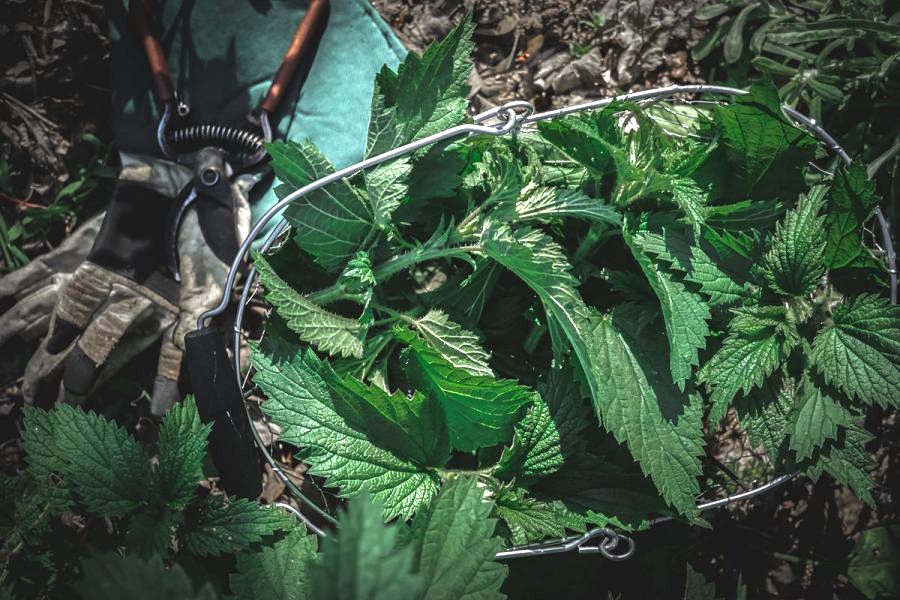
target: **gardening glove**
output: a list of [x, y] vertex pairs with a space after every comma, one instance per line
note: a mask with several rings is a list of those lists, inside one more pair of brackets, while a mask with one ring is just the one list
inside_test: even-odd
[[60, 288], [79, 264], [86, 259], [103, 220], [104, 213], [100, 213], [81, 225], [55, 249], [33, 260], [25, 266], [0, 279], [0, 309], [3, 313], [0, 317], [0, 349], [11, 350], [11, 345], [17, 342], [29, 342], [46, 335]]
[[223, 177], [221, 184], [230, 188], [228, 207], [202, 197], [187, 210], [177, 237], [180, 284], [167, 269], [166, 228], [171, 210], [194, 177], [189, 169], [166, 161], [124, 154], [122, 174], [93, 246], [87, 256], [62, 285], [46, 338], [26, 366], [22, 392], [26, 402], [46, 405], [60, 399], [76, 402], [89, 394], [137, 354], [162, 338], [157, 374], [151, 397], [151, 411], [161, 415], [180, 397], [178, 388], [185, 333], [193, 328], [198, 315], [219, 302], [233, 251], [249, 230], [250, 216], [248, 193], [258, 177], [249, 173], [233, 180]]

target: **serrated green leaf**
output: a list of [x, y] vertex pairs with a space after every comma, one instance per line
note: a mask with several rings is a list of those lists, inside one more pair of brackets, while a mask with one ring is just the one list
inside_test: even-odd
[[512, 437], [513, 427], [520, 417], [524, 407], [533, 401], [533, 392], [508, 380], [497, 379], [480, 375], [472, 375], [463, 369], [457, 368], [411, 331], [396, 330], [395, 335], [409, 347], [404, 353], [407, 375], [411, 383], [423, 394], [434, 397], [443, 409], [449, 431], [451, 446], [462, 451], [472, 451], [478, 448], [491, 446], [508, 441]]
[[755, 387], [762, 386], [766, 378], [785, 361], [793, 343], [785, 334], [786, 325], [783, 309], [759, 307], [736, 311], [722, 346], [697, 372], [697, 379], [707, 385], [713, 405], [710, 415], [711, 422], [716, 422], [723, 417], [728, 407], [739, 392], [747, 393]]
[[643, 473], [626, 448], [620, 446], [611, 436], [592, 451], [581, 451], [568, 459], [562, 469], [531, 486], [531, 491], [537, 499], [555, 505], [556, 499], [561, 502], [567, 514], [575, 515], [585, 524], [575, 528], [572, 522], [565, 526], [577, 532], [588, 525], [604, 527], [614, 526], [626, 531], [641, 530], [647, 528], [652, 515], [667, 515], [674, 514], [659, 495], [655, 486]]
[[439, 309], [432, 309], [422, 317], [408, 320], [410, 323], [427, 343], [452, 365], [473, 375], [479, 375], [493, 377], [494, 374], [489, 365], [490, 355], [483, 349], [477, 336], [449, 319], [448, 315]]
[[611, 170], [613, 162], [603, 141], [619, 142], [621, 135], [614, 113], [609, 109], [595, 112], [585, 113], [539, 122], [538, 127], [541, 137], [583, 167], [595, 178], [601, 178]]
[[85, 559], [81, 565], [82, 580], [75, 585], [80, 597], [86, 600], [119, 600], [125, 597], [136, 600], [156, 600], [160, 598], [201, 598], [194, 595], [192, 583], [185, 571], [177, 563], [167, 568], [158, 555], [146, 560], [131, 556], [121, 556], [113, 551], [105, 554], [95, 554]]
[[470, 186], [488, 187], [488, 194], [481, 206], [495, 206], [514, 205], [522, 189], [522, 175], [520, 166], [508, 147], [498, 143], [485, 150], [479, 162], [475, 163], [473, 171], [466, 177], [465, 182]]
[[377, 226], [383, 229], [389, 225], [393, 213], [408, 193], [408, 182], [412, 167], [409, 157], [403, 157], [382, 164], [364, 172], [363, 176], [365, 181], [368, 202], [371, 207]]
[[37, 495], [46, 500], [54, 514], [58, 514], [68, 509], [72, 501], [70, 482], [59, 476], [67, 470], [66, 456], [58, 449], [56, 430], [58, 426], [58, 419], [55, 411], [45, 411], [33, 406], [24, 406], [21, 444], [24, 452], [28, 473], [40, 490]]
[[308, 600], [311, 596], [309, 569], [316, 559], [317, 541], [315, 537], [307, 534], [305, 528], [299, 524], [283, 538], [270, 547], [263, 547], [258, 552], [237, 554], [237, 570], [229, 576], [229, 586], [236, 597], [245, 600], [264, 598], [275, 600]]
[[700, 492], [697, 477], [701, 471], [698, 457], [702, 454], [701, 403], [697, 395], [680, 392], [672, 383], [664, 365], [667, 358], [663, 339], [657, 334], [635, 335], [614, 310], [612, 315], [599, 319], [593, 332], [592, 358], [597, 380], [601, 385], [595, 404], [602, 423], [620, 443], [625, 442], [645, 474], [649, 475], [665, 500], [685, 516], [695, 515], [695, 497]]
[[769, 378], [762, 387], [754, 388], [735, 401], [735, 408], [739, 423], [746, 432], [751, 443], [755, 447], [760, 445], [764, 447], [773, 464], [778, 465], [782, 463], [786, 452], [786, 442], [792, 417], [791, 413], [797, 399], [798, 387], [796, 382], [787, 376]]
[[621, 217], [614, 207], [588, 195], [578, 189], [564, 189], [540, 186], [530, 186], [524, 190], [518, 201], [498, 209], [492, 213], [493, 218], [502, 221], [526, 222], [530, 221], [547, 222], [561, 218], [577, 218], [617, 226], [621, 226]]
[[[577, 290], [578, 282], [570, 273], [571, 267], [561, 247], [539, 229], [521, 228], [514, 231], [505, 225], [489, 225], [482, 233], [482, 247], [486, 255], [513, 273], [527, 285], [541, 301], [548, 316], [564, 335], [564, 339], [571, 347], [585, 372], [589, 372], [590, 360], [587, 341], [589, 337], [588, 325], [592, 315]], [[589, 378], [592, 390], [596, 390], [596, 383]]]
[[199, 507], [196, 513], [188, 516], [179, 531], [179, 542], [191, 553], [201, 556], [217, 555], [242, 550], [279, 530], [289, 530], [293, 524], [293, 518], [281, 509], [271, 506], [263, 506], [253, 500], [235, 499], [228, 500], [221, 496], [211, 494]]
[[824, 224], [824, 217], [819, 214], [824, 202], [826, 188], [819, 187], [813, 189], [809, 195], [802, 196], [796, 208], [788, 212], [784, 220], [778, 225], [769, 245], [769, 249], [763, 259], [763, 269], [769, 285], [778, 293], [791, 297], [798, 297], [806, 295], [818, 285], [825, 269], [824, 258], [825, 247], [822, 241], [825, 235]]
[[167, 413], [160, 428], [159, 439], [159, 463], [153, 477], [153, 487], [165, 504], [175, 509], [184, 507], [193, 498], [197, 482], [203, 477], [202, 468], [207, 446], [207, 438], [212, 426], [201, 422], [193, 396], [189, 396]]
[[286, 322], [289, 328], [297, 334], [301, 340], [312, 343], [321, 351], [334, 355], [347, 356], [359, 358], [363, 356], [363, 343], [360, 338], [361, 328], [359, 321], [341, 316], [326, 310], [305, 298], [288, 285], [272, 268], [266, 259], [260, 253], [254, 253], [253, 258], [260, 280], [266, 291], [266, 300], [274, 306], [276, 311]]
[[707, 193], [702, 190], [694, 180], [684, 177], [674, 177], [672, 181], [672, 195], [673, 201], [685, 215], [687, 222], [691, 224], [695, 237], [699, 238], [702, 226], [706, 218]]
[[494, 561], [494, 555], [503, 548], [500, 539], [493, 536], [496, 520], [489, 517], [493, 507], [491, 502], [484, 501], [484, 492], [474, 477], [461, 476], [445, 484], [438, 497], [417, 514], [412, 524], [410, 544], [415, 556], [414, 569], [421, 578], [423, 586], [420, 598], [430, 600], [488, 600], [505, 598], [499, 589], [507, 573], [507, 566]]
[[461, 280], [458, 284], [454, 281], [447, 283], [434, 292], [424, 295], [425, 301], [432, 305], [440, 305], [448, 312], [450, 317], [457, 321], [462, 325], [473, 327], [477, 325], [487, 302], [493, 292], [502, 271], [498, 264], [485, 258], [475, 259], [473, 272]]
[[865, 448], [865, 444], [872, 440], [873, 436], [860, 427], [854, 426], [847, 428], [841, 428], [836, 439], [827, 441], [823, 447], [817, 451], [812, 464], [805, 469], [805, 473], [816, 481], [824, 470], [839, 482], [850, 487], [859, 499], [863, 500], [868, 506], [874, 509], [876, 505], [872, 492], [873, 484], [870, 473], [876, 465], [870, 454]]
[[[817, 144], [813, 138], [789, 122], [782, 113], [777, 90], [771, 86], [754, 83], [748, 95], [738, 96], [727, 106], [714, 106], [713, 116], [722, 136], [722, 145], [728, 157], [728, 164], [734, 172], [718, 173], [719, 177], [733, 177], [731, 188], [723, 186], [721, 192], [729, 193], [731, 199], [746, 197], [757, 199], [768, 199], [776, 197], [788, 197], [805, 187], [802, 170], [806, 163], [813, 158]], [[716, 170], [729, 169], [723, 165]]]
[[684, 274], [684, 280], [698, 285], [700, 293], [709, 298], [709, 304], [713, 306], [733, 304], [747, 295], [746, 287], [736, 282], [737, 276], [724, 270], [702, 247], [698, 246], [690, 231], [681, 224], [651, 217], [646, 223], [642, 223], [638, 230], [630, 238], [644, 253], [654, 255], [667, 263], [674, 269]]
[[665, 324], [670, 350], [670, 368], [672, 379], [682, 391], [690, 375], [693, 367], [699, 364], [698, 350], [705, 348], [706, 340], [710, 333], [707, 323], [711, 316], [708, 306], [699, 295], [687, 289], [658, 258], [643, 252], [640, 245], [627, 234], [626, 239], [633, 254], [648, 280], [659, 301]]
[[283, 430], [279, 439], [302, 448], [304, 458], [310, 466], [310, 473], [325, 477], [327, 486], [339, 488], [344, 497], [353, 497], [366, 489], [385, 505], [384, 519], [400, 516], [407, 518], [438, 492], [439, 478], [434, 471], [417, 466], [370, 442], [363, 433], [355, 429], [337, 411], [323, 372], [324, 364], [310, 351], [305, 352], [269, 334], [251, 353], [251, 361], [257, 370], [254, 380], [269, 398], [260, 408]]
[[857, 398], [867, 404], [877, 404], [881, 406], [900, 406], [900, 306], [891, 305], [888, 300], [874, 295], [864, 294], [854, 298], [846, 299], [835, 308], [831, 321], [818, 334], [813, 343], [811, 357], [812, 364], [828, 383], [836, 387], [852, 398]]
[[320, 557], [310, 568], [312, 598], [323, 600], [341, 599], [345, 600], [412, 600], [421, 597], [422, 577], [412, 572], [413, 560], [413, 549], [409, 546], [399, 546], [397, 542], [398, 526], [384, 526], [381, 515], [389, 510], [365, 492], [351, 501], [338, 518], [340, 528], [336, 537], [331, 535], [322, 540]]
[[862, 227], [880, 201], [875, 192], [875, 183], [868, 178], [865, 166], [855, 164], [845, 168], [841, 167], [837, 169], [829, 194], [824, 226], [827, 240], [824, 257], [825, 264], [831, 269], [870, 266], [875, 262], [862, 241]]
[[149, 473], [149, 463], [138, 443], [124, 429], [92, 412], [86, 412], [69, 405], [58, 405], [52, 412], [56, 420], [54, 431], [56, 448], [65, 459], [63, 473], [90, 512], [97, 515], [108, 516], [123, 515], [139, 507], [144, 501]]
[[495, 514], [504, 522], [509, 531], [510, 542], [514, 545], [522, 545], [550, 538], [563, 538], [566, 534], [566, 530], [585, 531], [585, 520], [578, 515], [566, 509], [563, 503], [559, 501], [550, 503], [538, 501], [531, 497], [522, 488], [502, 487], [496, 496]]
[[390, 451], [399, 457], [425, 467], [442, 467], [450, 456], [450, 443], [447, 423], [442, 407], [434, 396], [426, 396], [417, 392], [408, 397], [399, 391], [390, 394], [378, 387], [367, 385], [349, 375], [339, 377], [327, 363], [323, 363], [319, 372], [329, 387], [335, 408], [356, 430], [366, 433], [370, 441]]
[[851, 583], [869, 600], [876, 600], [880, 598], [894, 598], [900, 595], [900, 523], [870, 528], [862, 531], [848, 559], [847, 574]]
[[578, 434], [588, 426], [590, 419], [587, 406], [578, 390], [576, 375], [570, 368], [551, 368], [548, 380], [523, 417], [515, 426], [512, 446], [504, 449], [495, 474], [502, 478], [515, 478], [521, 483], [530, 479], [545, 476], [558, 470], [568, 456], [577, 451], [580, 446]]
[[473, 47], [472, 34], [475, 24], [468, 18], [464, 18], [442, 41], [430, 45], [421, 57], [410, 51], [395, 73], [385, 66], [376, 77], [366, 151], [366, 156], [373, 156], [414, 140], [425, 137], [460, 123], [464, 119], [467, 106], [467, 80], [471, 67], [469, 55]]
[[172, 543], [173, 533], [176, 523], [180, 518], [180, 514], [168, 510], [158, 514], [150, 514], [144, 513], [136, 515], [130, 519], [126, 536], [126, 547], [128, 552], [144, 558], [150, 558], [154, 556], [165, 556]]
[[[296, 243], [313, 257], [317, 264], [330, 271], [338, 270], [355, 254], [374, 227], [374, 215], [365, 197], [345, 178], [307, 194], [287, 208], [284, 215], [294, 228]], [[301, 144], [289, 141], [268, 143], [267, 149], [277, 176], [292, 191], [334, 172], [335, 168], [315, 146], [308, 142]]]
[[795, 451], [798, 460], [803, 460], [813, 455], [815, 449], [821, 447], [825, 442], [836, 438], [840, 427], [849, 427], [853, 424], [854, 416], [834, 399], [812, 379], [807, 377], [801, 386], [797, 404], [787, 430], [790, 437], [789, 448]]
[[683, 598], [685, 600], [716, 600], [716, 587], [715, 582], [708, 582], [703, 575], [695, 571], [689, 563], [686, 563], [686, 575], [685, 588]]

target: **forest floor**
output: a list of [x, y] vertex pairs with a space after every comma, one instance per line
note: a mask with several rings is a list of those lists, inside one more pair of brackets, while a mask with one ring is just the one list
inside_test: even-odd
[[[894, 413], [875, 409], [865, 425], [877, 435], [870, 448], [878, 464], [874, 494], [880, 507], [874, 512], [825, 477], [816, 484], [798, 479], [761, 498], [710, 514], [711, 531], [667, 523], [637, 537], [638, 553], [632, 560], [614, 565], [596, 557], [569, 555], [513, 562], [507, 591], [513, 597], [577, 597], [590, 591], [592, 596], [681, 597], [685, 560], [715, 585], [718, 596], [735, 597], [739, 580], [776, 598], [861, 598], [845, 577], [848, 558], [863, 529], [898, 520], [900, 426]], [[0, 171], [0, 233], [5, 255], [0, 274], [59, 244], [78, 222], [101, 207], [113, 181], [109, 76], [109, 48], [103, 4], [95, 0], [6, 1], [0, 28]], [[477, 25], [473, 72], [470, 78], [472, 111], [478, 112], [513, 99], [527, 99], [540, 111], [622, 92], [679, 83], [703, 83], [703, 69], [691, 60], [689, 50], [706, 34], [705, 24], [690, 19], [693, 9], [705, 3], [686, 0], [615, 0], [586, 2], [575, 0], [521, 0], [418, 2], [410, 0], [375, 0], [373, 4], [410, 50], [418, 51], [445, 34], [471, 9]], [[16, 377], [29, 353], [26, 347], [3, 359], [0, 384], [0, 467], [9, 474], [23, 467], [17, 432], [21, 403]], [[725, 487], [736, 490], [771, 472], [753, 472], [754, 452], [731, 424], [717, 432], [712, 458], [723, 465], [710, 481], [726, 481], [730, 471], [741, 483]], [[139, 363], [114, 380], [104, 395], [119, 398], [120, 416], [151, 440], [156, 427], [148, 415]], [[284, 487], [266, 469], [263, 497], [269, 501], [284, 497]], [[40, 224], [33, 236], [24, 236], [17, 224], [28, 219]], [[315, 485], [303, 477], [303, 465], [295, 464], [292, 472], [304, 486]], [[279, 457], [290, 461], [289, 448]]]

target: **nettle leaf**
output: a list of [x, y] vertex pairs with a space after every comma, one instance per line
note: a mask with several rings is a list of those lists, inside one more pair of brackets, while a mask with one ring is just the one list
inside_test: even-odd
[[197, 514], [189, 514], [179, 532], [179, 541], [189, 551], [200, 556], [218, 555], [244, 549], [279, 530], [290, 530], [294, 523], [294, 518], [279, 508], [272, 506], [263, 506], [254, 500], [240, 499], [230, 499], [217, 495], [209, 495], [197, 510]]
[[253, 253], [253, 259], [261, 282], [266, 291], [266, 300], [273, 305], [276, 311], [285, 321], [290, 329], [296, 333], [301, 340], [312, 343], [321, 351], [334, 355], [360, 358], [363, 354], [362, 329], [358, 320], [347, 318], [328, 311], [305, 298], [286, 283], [273, 269], [267, 260], [260, 253]]
[[149, 463], [137, 441], [118, 425], [92, 412], [86, 412], [72, 406], [63, 404], [51, 410], [56, 422], [53, 428], [55, 448], [66, 461], [61, 473], [72, 483], [74, 490], [91, 513], [103, 516], [114, 516], [123, 515], [134, 510], [144, 503], [149, 476]]
[[536, 221], [545, 223], [559, 218], [576, 218], [621, 227], [621, 217], [614, 207], [588, 195], [578, 189], [564, 189], [532, 185], [523, 190], [517, 202], [498, 209], [491, 214], [494, 219], [507, 222], [519, 222]]
[[[330, 271], [338, 270], [357, 252], [374, 228], [374, 215], [364, 195], [345, 178], [309, 193], [290, 205], [285, 211], [284, 215], [294, 228], [296, 243], [313, 257], [316, 263]], [[277, 190], [284, 193], [284, 185], [296, 190], [335, 171], [334, 165], [311, 143], [272, 142], [267, 147], [276, 175], [285, 184]]]
[[509, 531], [509, 540], [514, 545], [522, 545], [551, 538], [563, 538], [568, 530], [583, 532], [586, 528], [586, 522], [584, 517], [568, 509], [562, 501], [544, 502], [529, 496], [526, 490], [505, 485], [496, 492], [495, 514], [503, 521]]
[[622, 135], [613, 111], [607, 109], [602, 111], [581, 113], [561, 118], [539, 122], [538, 127], [541, 137], [578, 164], [584, 167], [593, 178], [599, 179], [611, 171], [613, 166], [605, 141], [619, 143]]
[[472, 172], [463, 181], [470, 186], [487, 186], [488, 194], [482, 203], [483, 206], [496, 206], [513, 205], [519, 196], [523, 185], [521, 167], [509, 148], [501, 143], [496, 143], [484, 150], [480, 161], [475, 164]]
[[763, 259], [764, 273], [769, 284], [776, 292], [786, 296], [804, 296], [813, 290], [819, 283], [825, 269], [824, 258], [825, 247], [822, 241], [825, 235], [824, 224], [824, 217], [819, 214], [824, 202], [826, 188], [816, 187], [807, 195], [801, 197], [796, 208], [788, 212], [784, 220], [778, 225], [769, 245], [769, 249]]
[[770, 85], [753, 84], [749, 94], [735, 97], [729, 106], [714, 106], [713, 113], [716, 125], [721, 133], [723, 146], [728, 157], [728, 163], [735, 175], [732, 189], [729, 194], [732, 198], [749, 196], [755, 198], [789, 197], [804, 187], [803, 169], [808, 162], [814, 158], [817, 143], [811, 136], [788, 121], [782, 113], [777, 90]]
[[698, 350], [705, 348], [706, 340], [710, 333], [707, 323], [711, 316], [709, 308], [700, 295], [689, 290], [685, 286], [659, 258], [643, 252], [639, 243], [633, 241], [630, 235], [625, 236], [633, 254], [648, 280], [659, 301], [664, 320], [670, 348], [670, 367], [673, 380], [683, 390], [686, 382], [691, 375], [692, 367], [699, 364]]
[[699, 245], [689, 229], [679, 223], [651, 216], [642, 222], [637, 230], [630, 237], [631, 242], [646, 254], [651, 254], [664, 261], [673, 269], [684, 274], [684, 280], [699, 286], [699, 292], [708, 298], [708, 304], [714, 306], [734, 304], [747, 295], [746, 287], [737, 281], [737, 275], [728, 272]]
[[799, 403], [794, 412], [793, 419], [786, 430], [790, 437], [789, 448], [795, 451], [798, 460], [803, 460], [809, 457], [828, 440], [836, 439], [840, 427], [850, 427], [856, 421], [852, 414], [811, 378], [807, 377], [801, 386], [798, 399]]
[[299, 524], [282, 539], [276, 542], [270, 547], [263, 547], [258, 552], [238, 554], [236, 571], [229, 576], [229, 587], [236, 597], [245, 600], [254, 600], [261, 597], [270, 598], [274, 600], [304, 600], [311, 596], [310, 569], [316, 559], [317, 545], [317, 537], [306, 534], [305, 528]]
[[828, 383], [839, 389], [849, 397], [858, 399], [867, 404], [900, 407], [900, 306], [891, 305], [888, 300], [874, 295], [864, 294], [854, 298], [846, 299], [834, 309], [833, 315], [813, 341], [811, 360], [816, 371], [822, 375]]
[[55, 411], [45, 411], [36, 407], [25, 405], [23, 409], [23, 419], [21, 443], [24, 452], [28, 473], [40, 491], [38, 495], [45, 496], [47, 501], [54, 507], [56, 513], [66, 510], [72, 502], [71, 491], [71, 484], [58, 476], [66, 472], [67, 466], [66, 457], [58, 447], [56, 431], [58, 420]]
[[311, 598], [324, 600], [340, 599], [397, 600], [410, 600], [421, 598], [422, 580], [421, 576], [412, 572], [413, 560], [413, 549], [409, 546], [398, 545], [399, 526], [384, 526], [381, 516], [389, 510], [367, 493], [362, 493], [358, 498], [351, 500], [338, 517], [340, 527], [336, 536], [330, 535], [322, 540], [320, 557], [310, 567]]
[[769, 378], [762, 387], [753, 388], [735, 401], [734, 405], [739, 423], [746, 432], [751, 443], [755, 446], [763, 445], [773, 464], [780, 465], [785, 457], [788, 433], [793, 416], [792, 411], [797, 401], [798, 385], [792, 378], [786, 375], [780, 376], [775, 375]]
[[848, 167], [840, 166], [837, 170], [829, 194], [824, 226], [826, 232], [825, 263], [830, 269], [872, 266], [875, 262], [862, 241], [861, 226], [869, 217], [879, 201], [875, 191], [875, 183], [868, 178], [865, 166], [854, 164]]
[[153, 478], [153, 488], [170, 508], [183, 508], [194, 496], [196, 484], [203, 477], [202, 466], [206, 454], [207, 440], [212, 424], [202, 424], [193, 396], [188, 396], [182, 403], [175, 406], [164, 417], [159, 434], [159, 462]]
[[715, 423], [722, 418], [738, 392], [748, 393], [752, 389], [763, 385], [765, 378], [774, 372], [786, 359], [796, 341], [796, 336], [791, 334], [792, 326], [787, 323], [784, 309], [780, 307], [756, 307], [737, 310], [729, 325], [728, 332], [721, 348], [697, 371], [697, 379], [706, 384], [713, 406], [710, 413], [710, 420]]
[[434, 292], [424, 295], [423, 299], [431, 305], [440, 305], [448, 312], [450, 316], [462, 324], [471, 327], [475, 327], [480, 319], [485, 306], [492, 294], [503, 269], [496, 263], [488, 259], [479, 258], [474, 261], [474, 270], [457, 284], [449, 282], [439, 288]]
[[430, 45], [421, 57], [410, 51], [395, 73], [384, 66], [376, 78], [366, 152], [366, 156], [372, 156], [406, 143], [436, 133], [463, 121], [467, 107], [467, 79], [472, 67], [469, 56], [474, 46], [472, 39], [474, 24], [469, 18], [465, 18], [441, 41]]
[[215, 598], [215, 593], [208, 584], [195, 593], [190, 577], [179, 564], [175, 563], [167, 567], [160, 556], [153, 556], [146, 560], [133, 556], [122, 556], [115, 552], [91, 554], [81, 562], [80, 569], [83, 579], [74, 585], [79, 597], [89, 600], [116, 600], [122, 598], [130, 598], [136, 600], [153, 600], [159, 598], [194, 598], [198, 600]]
[[493, 559], [495, 554], [502, 549], [502, 541], [493, 535], [497, 520], [489, 517], [493, 508], [492, 502], [485, 501], [483, 490], [475, 477], [460, 476], [444, 485], [439, 496], [417, 514], [412, 523], [409, 545], [415, 556], [414, 569], [423, 583], [421, 598], [432, 600], [454, 600], [459, 599], [482, 600], [500, 599], [506, 596], [498, 591], [507, 574], [507, 567]]
[[706, 207], [708, 196], [693, 179], [683, 177], [674, 177], [672, 181], [672, 200], [681, 210], [684, 214], [687, 222], [691, 224], [695, 237], [699, 238], [701, 231], [701, 227], [704, 223], [706, 218]]
[[408, 180], [413, 167], [408, 157], [403, 157], [382, 164], [363, 173], [367, 194], [367, 200], [372, 209], [375, 221], [379, 228], [385, 229], [389, 226], [392, 214], [401, 203], [408, 192]]
[[[590, 362], [587, 340], [589, 336], [588, 325], [592, 315], [576, 288], [580, 283], [570, 274], [571, 268], [561, 247], [539, 229], [521, 228], [514, 231], [505, 225], [489, 225], [482, 233], [482, 247], [486, 255], [513, 273], [531, 288], [541, 301], [549, 319], [563, 334], [563, 338], [570, 345], [586, 373]], [[589, 379], [593, 390], [597, 385]]]
[[129, 519], [125, 542], [126, 550], [143, 558], [148, 558], [158, 555], [165, 555], [172, 544], [174, 529], [184, 514], [173, 510], [164, 510], [160, 512], [136, 514]]
[[548, 475], [561, 468], [566, 458], [579, 450], [583, 444], [577, 435], [588, 426], [590, 419], [588, 408], [580, 392], [575, 372], [569, 367], [551, 368], [547, 382], [540, 387], [541, 394], [528, 409], [525, 415], [515, 426], [512, 446], [504, 449], [495, 474], [502, 478], [514, 477], [520, 482]]
[[805, 473], [814, 481], [818, 479], [824, 471], [841, 483], [850, 487], [859, 499], [864, 501], [870, 508], [875, 509], [876, 505], [872, 492], [873, 484], [870, 473], [875, 469], [876, 464], [870, 453], [864, 447], [874, 437], [859, 426], [852, 426], [847, 428], [841, 428], [836, 439], [828, 441], [816, 454], [814, 462], [805, 469]]
[[447, 314], [437, 309], [432, 309], [422, 317], [408, 320], [425, 341], [445, 359], [455, 367], [474, 375], [493, 377], [494, 374], [489, 365], [490, 355], [481, 346], [478, 336], [450, 320]]
[[257, 370], [254, 380], [269, 398], [260, 408], [283, 430], [279, 439], [299, 446], [312, 474], [325, 477], [327, 486], [339, 488], [344, 497], [354, 497], [367, 490], [384, 505], [384, 519], [400, 516], [407, 519], [421, 505], [437, 494], [440, 482], [436, 471], [416, 465], [371, 442], [364, 433], [354, 428], [348, 419], [339, 413], [327, 381], [324, 363], [317, 358], [311, 350], [304, 351], [269, 334], [251, 353], [251, 362]]
[[625, 442], [645, 474], [649, 475], [665, 500], [682, 514], [691, 517], [696, 513], [695, 498], [699, 491], [698, 475], [701, 471], [699, 457], [702, 453], [703, 442], [701, 425], [702, 407], [698, 394], [680, 392], [671, 381], [665, 366], [667, 359], [664, 340], [657, 334], [635, 335], [628, 324], [618, 317], [615, 309], [612, 315], [598, 319], [593, 333], [592, 364], [600, 389], [594, 400], [602, 424], [620, 443]]
[[435, 398], [443, 409], [449, 431], [451, 446], [461, 451], [471, 451], [505, 442], [511, 438], [514, 424], [519, 420], [524, 407], [533, 401], [534, 393], [512, 381], [479, 375], [474, 375], [454, 366], [412, 332], [397, 329], [394, 334], [409, 347], [403, 354], [406, 373], [412, 385], [424, 394]]
[[332, 392], [332, 399], [338, 412], [356, 429], [367, 434], [371, 441], [403, 458], [425, 467], [442, 467], [450, 456], [450, 443], [447, 423], [442, 407], [434, 396], [426, 396], [418, 392], [409, 397], [400, 391], [390, 394], [378, 387], [367, 385], [349, 375], [338, 377], [327, 363], [322, 363], [320, 372]]

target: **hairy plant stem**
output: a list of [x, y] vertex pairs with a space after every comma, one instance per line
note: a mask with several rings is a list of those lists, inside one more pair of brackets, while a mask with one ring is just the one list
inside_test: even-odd
[[[476, 244], [426, 249], [419, 249], [396, 256], [373, 268], [372, 272], [377, 283], [381, 283], [396, 274], [420, 262], [440, 258], [461, 257], [473, 252], [479, 252], [481, 248]], [[355, 300], [359, 295], [351, 294], [341, 283], [336, 283], [328, 287], [310, 294], [306, 297], [309, 301], [322, 305], [345, 299]]]

